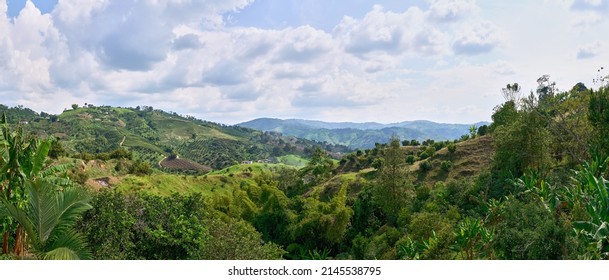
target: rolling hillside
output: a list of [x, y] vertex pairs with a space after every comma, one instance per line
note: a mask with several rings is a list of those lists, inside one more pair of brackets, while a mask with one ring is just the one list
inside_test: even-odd
[[186, 160], [190, 160], [201, 165], [196, 169], [203, 170], [207, 168], [220, 169], [244, 161], [267, 160], [286, 155], [308, 156], [317, 146], [339, 156], [341, 152], [349, 151], [346, 147], [319, 144], [312, 141], [282, 136], [276, 133], [258, 131], [242, 127], [225, 125], [199, 120], [193, 117], [170, 113], [148, 107], [126, 108], [88, 105], [84, 107], [65, 110], [61, 115], [51, 115], [44, 113], [37, 113], [27, 108], [2, 106], [0, 111], [6, 111], [10, 122], [15, 125], [19, 124], [25, 131], [43, 137], [53, 136], [58, 139], [69, 155], [81, 157], [86, 154], [108, 153], [120, 148], [126, 148], [133, 152], [136, 158], [156, 166], [165, 157], [175, 154]]
[[[353, 149], [374, 147], [375, 143], [386, 143], [390, 139], [392, 135], [396, 135], [402, 139], [415, 139], [419, 141], [423, 141], [427, 139], [432, 139], [438, 141], [457, 139], [463, 135], [469, 133], [469, 129], [473, 124], [446, 124], [420, 120], [388, 124], [383, 124], [371, 122], [365, 123], [354, 123], [350, 122], [336, 123], [295, 119], [282, 120], [278, 119], [262, 118], [238, 124], [240, 126], [265, 131], [277, 132], [286, 135], [327, 143], [347, 146]], [[487, 122], [481, 122], [474, 124], [477, 127], [488, 124]]]

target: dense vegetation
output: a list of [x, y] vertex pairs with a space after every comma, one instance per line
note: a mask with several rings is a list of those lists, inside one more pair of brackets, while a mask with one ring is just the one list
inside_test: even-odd
[[[558, 91], [547, 76], [542, 76], [536, 90], [521, 99], [519, 84], [511, 84], [502, 90], [507, 101], [495, 108], [490, 126], [471, 127], [468, 133], [453, 141], [441, 141], [393, 138], [387, 143], [346, 154], [338, 161], [320, 146], [297, 146], [308, 142], [240, 128], [213, 125], [156, 111], [101, 107], [71, 110], [59, 116], [55, 122], [22, 108], [17, 108], [29, 122], [39, 123], [26, 128], [21, 118], [3, 121], [0, 185], [2, 192], [0, 214], [3, 224], [3, 258], [185, 259], [609, 259], [609, 152], [609, 88], [604, 84], [598, 89], [590, 89], [580, 83], [567, 91]], [[190, 160], [216, 167], [214, 171], [207, 173], [162, 170], [157, 163], [164, 157], [177, 161], [177, 154], [190, 156]], [[252, 158], [236, 159], [238, 155], [259, 155], [265, 158], [281, 145], [289, 147], [277, 152], [277, 162], [251, 162]], [[86, 150], [87, 142], [100, 135], [110, 142], [98, 151]], [[98, 109], [121, 118], [96, 121], [92, 112]], [[43, 123], [48, 136], [59, 136], [52, 129], [67, 129], [60, 141], [42, 136]], [[188, 121], [196, 123], [192, 137], [180, 132]], [[151, 122], [137, 125], [128, 116], [140, 114]], [[146, 155], [156, 150], [160, 153], [157, 162], [146, 161]], [[113, 122], [115, 126], [101, 126], [105, 122]]]

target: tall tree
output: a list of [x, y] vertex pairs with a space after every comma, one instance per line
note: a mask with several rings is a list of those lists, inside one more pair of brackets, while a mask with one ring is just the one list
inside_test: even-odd
[[609, 137], [606, 136], [609, 135], [609, 87], [602, 87], [597, 91], [593, 92], [590, 97], [588, 116], [590, 122], [594, 128], [595, 134], [594, 140], [592, 144], [595, 149], [604, 156], [609, 156]]
[[400, 148], [400, 142], [397, 136], [393, 136], [388, 147], [384, 151], [384, 156], [381, 162], [376, 190], [376, 199], [387, 217], [389, 224], [395, 224], [400, 209], [405, 206], [409, 196], [412, 191], [412, 186], [408, 179], [405, 167], [405, 160], [404, 155]]

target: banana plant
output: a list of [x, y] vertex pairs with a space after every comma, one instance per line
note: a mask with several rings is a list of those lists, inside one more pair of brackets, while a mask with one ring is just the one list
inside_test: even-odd
[[539, 176], [538, 172], [533, 170], [529, 170], [528, 175], [516, 180], [515, 179], [515, 184], [526, 191], [522, 193], [531, 195], [541, 202], [545, 209], [551, 213], [555, 213], [557, 219], [559, 214], [559, 209], [561, 205], [561, 201], [560, 197], [559, 189], [551, 185], [544, 179]]
[[[72, 182], [67, 178], [58, 175], [62, 174], [65, 175], [70, 166], [64, 165], [46, 166], [46, 160], [51, 144], [50, 140], [42, 141], [32, 138], [25, 137], [22, 128], [18, 127], [12, 132], [8, 124], [6, 116], [4, 113], [0, 120], [0, 128], [2, 132], [2, 138], [0, 138], [0, 195], [4, 200], [4, 202], [19, 208], [24, 208], [28, 199], [25, 190], [26, 183], [41, 180], [47, 182], [53, 189], [70, 186]], [[26, 237], [22, 225], [16, 222], [14, 218], [10, 216], [6, 216], [0, 219], [2, 226], [3, 237], [2, 244], [2, 254], [9, 254], [9, 234], [15, 232], [14, 244], [12, 253], [18, 256], [25, 254], [25, 241]]]
[[482, 251], [486, 245], [490, 244], [493, 240], [494, 233], [494, 229], [489, 230], [485, 227], [483, 222], [478, 219], [467, 217], [466, 219], [460, 222], [454, 233], [455, 237], [455, 244], [450, 248], [453, 250], [461, 253], [464, 259], [473, 260], [475, 257], [475, 251]]
[[593, 162], [584, 164], [573, 179], [576, 182], [574, 186], [565, 190], [565, 196], [571, 205], [578, 203], [585, 205], [589, 220], [583, 221], [574, 221], [573, 225], [578, 234], [583, 235], [592, 246], [594, 253], [600, 255], [600, 258], [606, 259], [609, 258], [609, 181], [604, 178], [601, 174], [606, 168], [607, 159], [597, 163]]
[[413, 241], [410, 237], [406, 237], [408, 238], [402, 243], [398, 244], [397, 248], [398, 252], [398, 254], [402, 259], [415, 260], [419, 260], [421, 252], [424, 250], [423, 246], [419, 242]]

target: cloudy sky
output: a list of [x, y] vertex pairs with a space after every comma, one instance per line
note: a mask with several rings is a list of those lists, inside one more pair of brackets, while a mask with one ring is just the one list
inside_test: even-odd
[[483, 1], [464, 0], [376, 1], [353, 0], [92, 0], [0, 0], [0, 103], [12, 106], [23, 105], [42, 112], [59, 113], [73, 103], [121, 106], [147, 105], [221, 123], [232, 124], [259, 117], [300, 118], [333, 121], [375, 121], [384, 123], [420, 119], [454, 123], [470, 123], [490, 119], [493, 107], [502, 102], [501, 90], [507, 83], [518, 82], [526, 93], [535, 88], [537, 77], [548, 74], [560, 89], [568, 89], [580, 81], [591, 87], [599, 68], [609, 61], [609, 0]]

